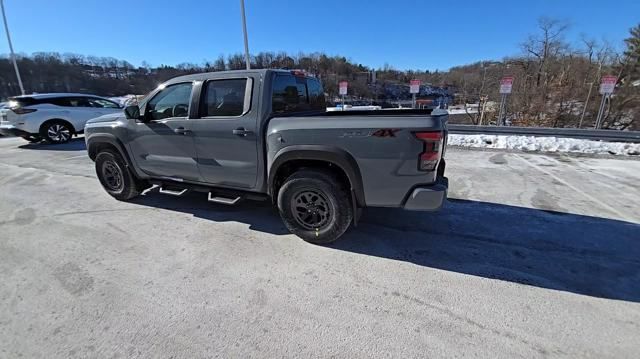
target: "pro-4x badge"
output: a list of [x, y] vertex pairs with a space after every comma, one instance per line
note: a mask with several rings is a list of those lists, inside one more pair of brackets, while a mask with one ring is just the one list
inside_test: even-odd
[[379, 129], [372, 133], [371, 136], [380, 137], [396, 137], [395, 134], [395, 133], [399, 131], [401, 129]]

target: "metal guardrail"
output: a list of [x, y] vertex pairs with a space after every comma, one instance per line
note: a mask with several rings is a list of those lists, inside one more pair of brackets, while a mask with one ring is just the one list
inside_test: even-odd
[[468, 125], [448, 124], [449, 133], [456, 134], [476, 134], [499, 135], [516, 135], [542, 137], [556, 137], [594, 140], [612, 142], [627, 142], [640, 143], [640, 131], [599, 130], [591, 129], [563, 128], [544, 128], [522, 127], [500, 126], [484, 126]]

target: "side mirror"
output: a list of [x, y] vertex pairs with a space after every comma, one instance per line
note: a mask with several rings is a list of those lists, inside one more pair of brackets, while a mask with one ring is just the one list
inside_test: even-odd
[[136, 120], [140, 119], [140, 109], [138, 105], [129, 105], [131, 106], [126, 106], [124, 109], [125, 117], [128, 119], [136, 119]]

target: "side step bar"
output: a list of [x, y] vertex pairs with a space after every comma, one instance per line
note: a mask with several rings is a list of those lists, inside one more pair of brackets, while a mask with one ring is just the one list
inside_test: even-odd
[[178, 190], [166, 188], [165, 188], [161, 186], [159, 188], [159, 193], [171, 195], [176, 196], [181, 196], [187, 192], [189, 190], [185, 188]]
[[224, 188], [197, 184], [180, 182], [174, 181], [170, 182], [157, 179], [151, 179], [150, 182], [154, 186], [144, 191], [148, 191], [157, 188], [159, 193], [175, 196], [182, 196], [192, 192], [206, 192], [208, 201], [228, 205], [234, 205], [245, 199], [261, 201], [269, 199], [268, 194], [239, 190], [235, 190]]
[[209, 192], [208, 195], [208, 201], [223, 204], [229, 205], [233, 205], [237, 203], [241, 198], [241, 196], [238, 196], [234, 198], [231, 198], [216, 196], [211, 192]]

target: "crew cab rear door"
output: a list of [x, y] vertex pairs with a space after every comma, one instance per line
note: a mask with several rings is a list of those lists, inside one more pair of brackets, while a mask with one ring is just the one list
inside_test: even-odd
[[258, 162], [258, 106], [259, 82], [250, 76], [229, 75], [229, 77], [208, 80], [203, 83], [199, 101], [199, 106], [198, 118], [192, 120], [192, 128], [197, 156], [198, 167], [205, 183], [226, 187], [248, 189], [254, 188], [257, 180]]

